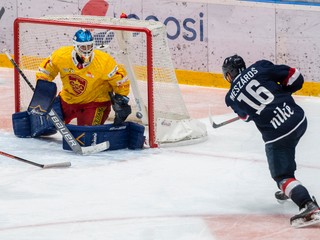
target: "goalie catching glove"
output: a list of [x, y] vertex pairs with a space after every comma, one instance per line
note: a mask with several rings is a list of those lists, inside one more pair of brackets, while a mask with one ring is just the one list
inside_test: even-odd
[[111, 98], [112, 107], [115, 113], [114, 124], [117, 125], [122, 124], [132, 112], [131, 107], [128, 103], [129, 102], [129, 98], [126, 96], [125, 96], [118, 94], [114, 94], [111, 92], [109, 92], [110, 100]]

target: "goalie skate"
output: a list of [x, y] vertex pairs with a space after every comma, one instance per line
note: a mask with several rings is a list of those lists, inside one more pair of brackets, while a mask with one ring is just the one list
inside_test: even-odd
[[290, 219], [290, 223], [292, 227], [299, 228], [308, 226], [320, 223], [320, 209], [314, 197], [313, 198], [313, 202], [310, 202], [306, 204], [305, 208], [301, 209], [300, 213], [294, 216]]

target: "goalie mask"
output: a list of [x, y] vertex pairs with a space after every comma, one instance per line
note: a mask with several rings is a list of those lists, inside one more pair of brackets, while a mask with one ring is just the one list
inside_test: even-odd
[[76, 52], [83, 61], [85, 63], [89, 63], [91, 60], [93, 52], [94, 41], [92, 36], [89, 30], [83, 29], [81, 29], [76, 32], [73, 38], [74, 48]]
[[240, 73], [246, 69], [246, 66], [244, 61], [243, 58], [237, 55], [232, 55], [234, 56], [227, 57], [224, 61], [222, 67], [222, 69], [224, 77], [228, 82], [232, 82]]

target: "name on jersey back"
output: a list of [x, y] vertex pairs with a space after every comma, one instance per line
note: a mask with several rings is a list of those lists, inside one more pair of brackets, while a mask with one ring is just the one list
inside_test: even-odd
[[249, 71], [243, 75], [242, 76], [238, 76], [234, 81], [235, 84], [231, 90], [230, 97], [232, 101], [234, 101], [238, 94], [245, 85], [258, 73], [258, 70], [253, 67], [251, 67]]

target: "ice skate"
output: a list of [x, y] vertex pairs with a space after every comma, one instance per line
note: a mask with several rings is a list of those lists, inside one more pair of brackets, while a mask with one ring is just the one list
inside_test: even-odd
[[309, 226], [315, 224], [320, 223], [320, 209], [314, 197], [312, 202], [308, 202], [302, 210], [296, 215], [291, 218], [290, 221], [291, 226], [297, 228]]
[[289, 197], [285, 195], [285, 193], [281, 191], [277, 191], [275, 194], [275, 198], [277, 199], [278, 203], [282, 204], [289, 200]]

